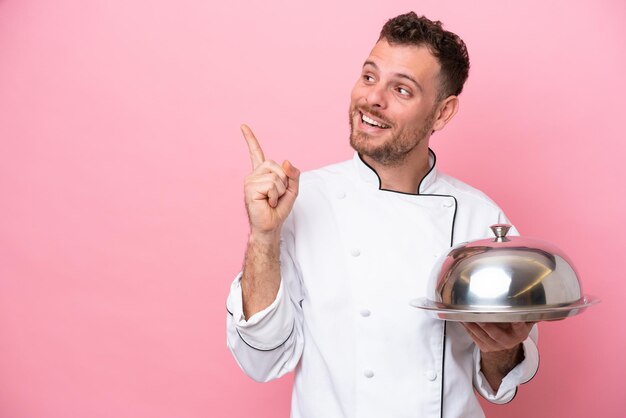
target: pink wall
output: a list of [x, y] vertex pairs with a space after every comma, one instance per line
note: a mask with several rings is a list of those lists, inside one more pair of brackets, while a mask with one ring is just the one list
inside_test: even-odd
[[225, 345], [225, 298], [230, 281], [240, 266], [247, 228], [242, 201], [242, 179], [248, 169], [248, 156], [237, 126], [249, 122], [272, 159], [288, 158], [304, 170], [349, 157], [346, 116], [349, 91], [382, 23], [390, 16], [413, 9], [439, 19], [467, 40], [473, 67], [457, 117], [432, 143], [443, 169], [484, 190], [499, 202], [523, 233], [552, 240], [575, 260], [587, 292], [602, 297], [603, 303], [579, 317], [541, 326], [541, 369], [509, 406], [487, 408], [489, 417], [625, 417], [626, 287], [623, 268], [626, 163], [624, 120], [626, 81], [626, 3], [620, 0], [484, 2], [395, 1], [393, 5], [378, 1], [265, 2], [50, 0], [0, 0], [0, 409], [2, 418], [133, 417], [288, 417], [290, 378], [262, 386], [241, 374]]

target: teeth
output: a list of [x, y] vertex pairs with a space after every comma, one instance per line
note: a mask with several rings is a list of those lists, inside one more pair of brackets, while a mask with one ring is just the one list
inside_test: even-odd
[[389, 126], [376, 121], [370, 118], [364, 114], [362, 114], [362, 121], [370, 125], [377, 126], [384, 129], [389, 128]]

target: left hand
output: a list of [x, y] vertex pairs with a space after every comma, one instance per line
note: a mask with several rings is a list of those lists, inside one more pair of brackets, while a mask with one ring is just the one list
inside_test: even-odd
[[463, 322], [462, 324], [465, 328], [480, 350], [484, 353], [514, 349], [527, 338], [535, 322], [496, 323], [479, 323]]

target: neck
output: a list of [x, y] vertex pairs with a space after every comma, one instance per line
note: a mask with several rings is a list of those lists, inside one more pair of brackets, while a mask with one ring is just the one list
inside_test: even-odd
[[430, 169], [428, 145], [426, 142], [425, 146], [419, 146], [415, 148], [409, 153], [403, 161], [398, 164], [390, 165], [381, 164], [367, 156], [363, 155], [361, 157], [369, 166], [373, 168], [379, 177], [381, 182], [380, 187], [382, 189], [405, 193], [414, 194], [419, 193], [418, 188], [421, 181]]

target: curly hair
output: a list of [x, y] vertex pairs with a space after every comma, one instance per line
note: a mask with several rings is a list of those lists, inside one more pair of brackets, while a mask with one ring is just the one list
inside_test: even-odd
[[440, 21], [432, 21], [424, 16], [418, 16], [413, 11], [393, 18], [387, 21], [380, 32], [379, 41], [384, 39], [391, 44], [423, 46], [427, 46], [432, 54], [437, 58], [441, 68], [439, 93], [437, 100], [441, 100], [451, 95], [459, 95], [468, 76], [470, 66], [468, 53], [464, 42], [459, 36], [451, 32], [444, 30]]

